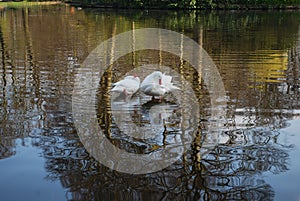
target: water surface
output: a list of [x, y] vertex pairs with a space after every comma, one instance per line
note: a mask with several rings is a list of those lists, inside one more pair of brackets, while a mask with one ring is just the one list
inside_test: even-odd
[[[298, 189], [300, 177], [298, 158], [300, 154], [299, 117], [300, 113], [299, 96], [300, 34], [300, 12], [262, 12], [258, 11], [240, 12], [235, 11], [225, 12], [122, 11], [80, 10], [65, 6], [40, 7], [0, 10], [0, 114], [0, 197], [6, 200], [87, 200], [300, 200], [300, 194]], [[82, 63], [93, 49], [102, 42], [120, 33], [140, 28], [164, 28], [182, 33], [199, 43], [213, 59], [222, 77], [226, 92], [226, 115], [219, 123], [219, 135], [214, 138], [215, 146], [203, 149], [203, 143], [210, 139], [210, 134], [205, 128], [210, 121], [211, 107], [209, 93], [200, 75], [189, 65], [176, 56], [163, 52], [148, 50], [135, 52], [122, 57], [107, 70], [99, 83], [97, 112], [100, 126], [113, 144], [129, 152], [150, 154], [172, 143], [183, 134], [180, 126], [185, 117], [176, 101], [176, 97], [170, 97], [163, 103], [153, 103], [143, 96], [135, 96], [137, 103], [112, 111], [109, 90], [112, 83], [117, 81], [127, 73], [135, 71], [145, 76], [138, 67], [154, 63], [169, 67], [187, 80], [195, 92], [199, 106], [200, 126], [195, 130], [189, 129], [197, 134], [190, 149], [171, 166], [156, 173], [134, 176], [114, 171], [102, 165], [88, 153], [80, 140], [73, 121], [72, 112], [72, 92], [76, 75]], [[134, 140], [123, 135], [121, 131], [131, 128], [130, 124], [118, 127], [116, 121], [128, 114], [136, 125], [141, 125], [155, 134], [151, 140]], [[172, 118], [175, 123], [171, 125], [163, 133], [162, 118], [167, 118], [176, 111], [178, 115]], [[174, 82], [179, 84], [179, 77], [174, 77]], [[109, 49], [112, 53], [118, 49]]]

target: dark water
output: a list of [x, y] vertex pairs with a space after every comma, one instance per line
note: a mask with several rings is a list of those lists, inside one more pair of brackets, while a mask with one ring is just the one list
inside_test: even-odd
[[[181, 200], [300, 200], [299, 184], [300, 126], [299, 80], [300, 56], [300, 12], [221, 12], [207, 13], [160, 11], [125, 11], [79, 10], [64, 6], [49, 6], [0, 11], [0, 106], [0, 198], [4, 200]], [[214, 146], [204, 147], [205, 143], [211, 138], [206, 126], [211, 120], [211, 107], [208, 90], [200, 75], [180, 58], [165, 52], [151, 50], [139, 51], [120, 58], [106, 71], [100, 81], [97, 97], [97, 116], [100, 127], [113, 144], [131, 153], [150, 154], [176, 142], [177, 137], [183, 134], [182, 126], [187, 118], [180, 108], [189, 108], [188, 104], [179, 106], [174, 97], [169, 97], [164, 103], [151, 103], [143, 96], [137, 96], [123, 113], [123, 108], [114, 111], [111, 106], [109, 88], [126, 73], [135, 71], [143, 76], [147, 73], [139, 70], [138, 66], [156, 63], [162, 66], [169, 66], [179, 74], [173, 81], [178, 84], [182, 75], [190, 84], [199, 103], [199, 127], [195, 128], [187, 126], [196, 136], [190, 148], [172, 165], [158, 172], [140, 175], [132, 175], [118, 172], [101, 165], [86, 149], [79, 137], [72, 115], [72, 95], [74, 83], [83, 62], [92, 50], [102, 42], [120, 33], [139, 28], [163, 28], [185, 34], [201, 45], [213, 59], [221, 75], [226, 92], [226, 116], [221, 120], [215, 120], [218, 124], [217, 136], [213, 139]], [[150, 140], [136, 140], [122, 135], [122, 130], [130, 129], [132, 122], [118, 127], [117, 121], [124, 121], [123, 116], [130, 115], [134, 124], [145, 128], [144, 132], [154, 132], [155, 137]], [[171, 115], [174, 122], [164, 129], [162, 125], [162, 117]], [[108, 48], [113, 56], [118, 49]], [[191, 98], [185, 92], [180, 97]]]

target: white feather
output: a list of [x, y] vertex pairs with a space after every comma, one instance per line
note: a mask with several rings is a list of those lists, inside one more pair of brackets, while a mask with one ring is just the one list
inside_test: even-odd
[[138, 91], [140, 83], [140, 81], [139, 77], [131, 76], [126, 76], [125, 78], [113, 84], [112, 86], [114, 86], [111, 91], [114, 92], [124, 93], [124, 92], [128, 95], [132, 95]]
[[[173, 90], [180, 89], [172, 84], [172, 76], [167, 75], [162, 73], [159, 71], [155, 71], [149, 75], [145, 78], [141, 84], [140, 89], [144, 94], [151, 96], [162, 96], [169, 92], [170, 92]], [[161, 83], [159, 83], [159, 80], [161, 80]]]

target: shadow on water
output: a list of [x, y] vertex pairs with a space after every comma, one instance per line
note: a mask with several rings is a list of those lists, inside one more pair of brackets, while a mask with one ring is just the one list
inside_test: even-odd
[[[299, 14], [294, 12], [262, 13], [181, 13], [166, 12], [163, 18], [158, 18], [157, 13], [139, 12], [135, 15], [124, 13], [89, 11], [71, 11], [69, 7], [56, 6], [1, 11], [0, 26], [1, 68], [0, 89], [0, 159], [9, 158], [16, 154], [16, 139], [30, 138], [32, 145], [42, 151], [48, 180], [59, 180], [66, 193], [66, 200], [273, 200], [276, 194], [271, 185], [265, 182], [263, 175], [269, 172], [279, 174], [289, 170], [289, 154], [295, 146], [285, 141], [285, 137], [281, 130], [289, 126], [288, 121], [299, 117], [299, 66], [300, 62], [299, 49], [299, 21], [294, 20]], [[165, 145], [174, 143], [174, 139], [182, 134], [180, 127], [184, 118], [179, 105], [171, 95], [164, 103], [152, 103], [138, 93], [134, 98], [132, 105], [117, 107], [112, 111], [109, 91], [111, 84], [136, 67], [145, 64], [150, 64], [161, 60], [161, 65], [170, 66], [188, 80], [196, 94], [200, 107], [200, 122], [191, 148], [176, 163], [158, 172], [142, 175], [130, 175], [117, 172], [103, 166], [90, 156], [80, 141], [73, 123], [71, 101], [74, 78], [79, 65], [97, 44], [120, 32], [141, 27], [158, 27], [183, 32], [204, 46], [215, 61], [223, 78], [228, 97], [227, 117], [220, 124], [219, 135], [213, 138], [216, 142], [216, 146], [202, 148], [211, 137], [206, 129], [210, 116], [210, 99], [205, 85], [197, 73], [190, 66], [174, 56], [159, 51], [142, 51], [120, 58], [105, 74], [100, 83], [97, 108], [99, 124], [113, 144], [134, 153], [151, 153], [161, 149]], [[122, 130], [130, 128], [125, 123], [124, 128], [115, 123], [124, 116], [130, 117], [132, 124], [141, 126], [155, 133], [153, 138], [145, 140], [138, 140], [122, 136]], [[167, 118], [169, 124], [163, 124]]]

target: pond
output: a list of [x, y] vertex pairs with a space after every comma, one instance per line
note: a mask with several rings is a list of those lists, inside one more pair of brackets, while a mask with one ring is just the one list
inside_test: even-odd
[[[0, 174], [0, 195], [3, 200], [13, 201], [22, 200], [243, 200], [300, 200], [300, 163], [298, 159], [300, 154], [300, 11], [231, 11], [197, 12], [80, 9], [64, 5], [54, 5], [0, 10]], [[129, 99], [114, 95], [110, 90], [113, 84], [128, 75], [137, 75], [142, 80], [157, 69], [173, 77], [172, 82], [180, 89], [166, 95], [163, 100], [155, 100], [139, 91]], [[152, 28], [157, 35], [148, 37], [143, 28]], [[118, 40], [119, 34], [129, 33], [127, 40]], [[193, 65], [196, 56], [199, 66], [200, 70]], [[186, 46], [190, 41], [197, 46]]]

